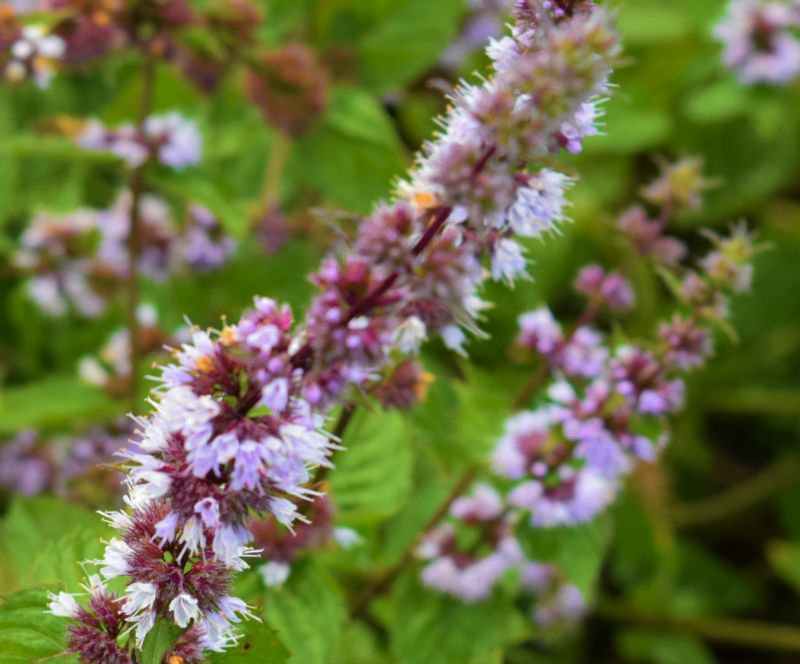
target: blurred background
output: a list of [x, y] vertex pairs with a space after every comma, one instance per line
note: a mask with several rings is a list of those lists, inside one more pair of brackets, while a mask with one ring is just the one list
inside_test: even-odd
[[[146, 209], [148, 264], [142, 270], [140, 320], [148, 353], [134, 400], [126, 365], [124, 280], [117, 273], [124, 239], [108, 230], [125, 210], [126, 173], [110, 155], [78, 147], [90, 117], [112, 126], [135, 121], [142, 90], [141, 61], [132, 50], [109, 48], [99, 57], [83, 51], [104, 42], [94, 33], [62, 28], [73, 60], [44, 86], [7, 79], [0, 87], [0, 466], [0, 591], [80, 576], [72, 561], [89, 556], [98, 530], [92, 510], [119, 502], [119, 474], [108, 465], [130, 429], [124, 417], [133, 403], [143, 409], [151, 361], [159, 361], [161, 344], [179, 341], [188, 321], [206, 327], [237, 316], [256, 293], [287, 301], [300, 313], [312, 292], [306, 277], [326, 252], [349, 236], [361, 215], [389, 193], [446, 106], [442, 92], [487, 63], [481, 49], [488, 36], [500, 34], [509, 3], [501, 0], [266, 0], [250, 15], [233, 3], [196, 3], [225, 26], [218, 44], [185, 27], [182, 41], [166, 41], [155, 71], [154, 112], [177, 113], [196, 124], [202, 139], [202, 161], [181, 171], [156, 167], [145, 185], [155, 197]], [[687, 403], [662, 462], [642, 469], [611, 511], [614, 535], [602, 571], [597, 607], [580, 627], [552, 643], [524, 635], [495, 662], [650, 662], [654, 664], [796, 662], [800, 654], [782, 654], [778, 641], [753, 650], [683, 624], [736, 617], [790, 625], [800, 624], [800, 156], [800, 84], [743, 86], [724, 66], [712, 31], [727, 7], [717, 0], [618, 0], [615, 4], [625, 51], [605, 113], [605, 135], [588, 139], [583, 153], [554, 161], [580, 179], [572, 194], [572, 222], [556, 240], [530, 243], [534, 279], [513, 289], [492, 286], [486, 328], [492, 338], [470, 343], [471, 369], [436, 345], [426, 351], [425, 364], [436, 377], [426, 400], [408, 414], [410, 454], [392, 459], [408, 474], [368, 509], [333, 485], [341, 522], [366, 534], [372, 555], [391, 556], [414, 521], [411, 494], [434, 500], [438, 475], [455, 476], [464, 463], [465, 428], [485, 446], [498, 432], [504, 400], [526, 376], [509, 351], [519, 313], [545, 302], [566, 316], [579, 310], [570, 286], [577, 269], [589, 260], [619, 266], [632, 275], [638, 303], [628, 322], [635, 331], [653, 329], [665, 297], [657, 277], [628, 261], [612, 226], [666, 159], [699, 157], [712, 184], [699, 211], [682, 216], [671, 231], [693, 245], [700, 227], [721, 230], [744, 219], [770, 247], [757, 258], [753, 292], [735, 301], [732, 320], [738, 338], [720, 338], [715, 359], [690, 380]], [[325, 650], [336, 662], [410, 661], [408, 638], [386, 647], [352, 627], [348, 643]], [[245, 57], [232, 63], [236, 40], [256, 45], [262, 77], [254, 78]], [[452, 387], [447, 376], [470, 374], [470, 390]], [[73, 276], [89, 264], [90, 283], [78, 283]], [[106, 226], [100, 237], [93, 210], [103, 210]]]

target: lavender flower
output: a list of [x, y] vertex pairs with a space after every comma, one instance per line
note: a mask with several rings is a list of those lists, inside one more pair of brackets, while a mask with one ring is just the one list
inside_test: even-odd
[[800, 40], [796, 34], [800, 26], [800, 16], [795, 3], [790, 0], [732, 0], [728, 7], [728, 13], [715, 28], [714, 34], [724, 47], [723, 59], [726, 66], [732, 69], [744, 84], [762, 83], [785, 84], [797, 78], [800, 73]]
[[430, 533], [417, 549], [418, 556], [429, 561], [421, 572], [421, 580], [425, 585], [461, 599], [466, 602], [475, 602], [486, 598], [503, 575], [521, 560], [521, 552], [515, 539], [511, 536], [510, 523], [503, 513], [503, 503], [499, 494], [487, 485], [478, 485], [471, 497], [458, 499], [452, 506], [450, 512], [452, 518], [477, 528], [483, 539], [477, 540], [485, 552], [475, 548], [463, 551], [459, 546], [453, 524], [446, 523]]
[[202, 139], [196, 124], [177, 113], [173, 112], [162, 116], [150, 116], [145, 122], [141, 136], [133, 125], [124, 124], [114, 129], [105, 128], [98, 120], [90, 120], [77, 139], [78, 145], [87, 150], [111, 152], [121, 159], [131, 168], [139, 168], [150, 158], [177, 171], [200, 163]]
[[[382, 374], [400, 366], [425, 338], [438, 333], [449, 347], [462, 352], [466, 329], [477, 334], [480, 312], [489, 305], [478, 296], [490, 262], [497, 277], [509, 280], [523, 274], [522, 253], [513, 240], [517, 235], [541, 237], [557, 229], [564, 216], [564, 191], [570, 179], [553, 171], [533, 168], [541, 158], [565, 145], [565, 126], [577, 128], [568, 139], [573, 149], [596, 115], [585, 108], [604, 93], [617, 45], [605, 13], [583, 2], [568, 12], [548, 2], [518, 2], [513, 48], [496, 51], [495, 75], [478, 86], [463, 85], [453, 96], [453, 106], [435, 140], [428, 143], [395, 202], [381, 205], [362, 224], [349, 252], [328, 256], [311, 279], [318, 290], [301, 325], [295, 326], [289, 309], [263, 297], [234, 324], [217, 331], [195, 331], [191, 341], [174, 351], [174, 362], [162, 368], [151, 402], [155, 411], [138, 421], [137, 450], [127, 451], [130, 512], [109, 516], [124, 535], [110, 542], [100, 568], [105, 577], [128, 576], [127, 618], [141, 638], [158, 618], [199, 629], [202, 646], [220, 648], [234, 640], [229, 621], [247, 611], [226, 595], [232, 573], [247, 566], [253, 514], [291, 528], [307, 519], [297, 504], [319, 495], [309, 486], [314, 468], [330, 465], [329, 457], [336, 445], [324, 428], [329, 409], [347, 399], [352, 388], [368, 390], [380, 384]], [[480, 599], [519, 555], [503, 512], [489, 518], [491, 501], [485, 491], [453, 508], [466, 522], [476, 519], [495, 532], [493, 551], [461, 565], [443, 543], [432, 564], [448, 566], [447, 575], [468, 580], [462, 596]], [[89, 146], [115, 149], [134, 166], [143, 163], [139, 147], [175, 166], [187, 162], [191, 140], [175, 139], [177, 155], [160, 151], [141, 137], [117, 136], [98, 130], [84, 139]]]

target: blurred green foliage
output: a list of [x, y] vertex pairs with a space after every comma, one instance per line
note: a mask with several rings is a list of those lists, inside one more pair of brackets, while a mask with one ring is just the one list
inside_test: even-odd
[[[403, 575], [390, 595], [376, 603], [377, 626], [346, 622], [346, 603], [375, 569], [395, 562], [463, 469], [490, 450], [527, 371], [507, 355], [519, 312], [545, 302], [567, 316], [578, 308], [569, 286], [578, 266], [589, 260], [618, 263], [633, 274], [639, 306], [631, 315], [632, 327], [646, 333], [663, 314], [664, 291], [658, 280], [632, 261], [610, 230], [615, 216], [656, 171], [656, 157], [701, 156], [717, 186], [707, 193], [702, 211], [682, 218], [676, 232], [693, 243], [695, 230], [745, 218], [772, 247], [757, 261], [754, 293], [733, 306], [738, 339], [719, 339], [716, 360], [691, 380], [687, 403], [663, 462], [645, 471], [601, 522], [566, 532], [530, 532], [523, 543], [538, 559], [558, 561], [570, 579], [589, 592], [625, 598], [632, 606], [688, 616], [741, 616], [795, 625], [800, 619], [800, 473], [777, 474], [760, 492], [737, 501], [737, 488], [797, 455], [800, 427], [800, 91], [796, 88], [740, 87], [722, 65], [710, 30], [724, 8], [718, 0], [620, 0], [615, 3], [626, 50], [606, 112], [604, 136], [588, 140], [585, 153], [563, 161], [581, 180], [573, 191], [572, 223], [560, 238], [530, 245], [535, 278], [513, 290], [492, 285], [486, 327], [492, 338], [471, 343], [472, 366], [433, 347], [424, 359], [436, 379], [425, 401], [406, 416], [364, 411], [355, 419], [330, 486], [342, 524], [358, 529], [365, 541], [360, 550], [326, 553], [298, 564], [286, 586], [264, 593], [251, 578], [248, 587], [273, 633], [253, 622], [239, 650], [212, 658], [213, 662], [270, 661], [363, 663], [616, 662], [686, 663], [795, 661], [677, 635], [611, 623], [599, 612], [578, 633], [557, 643], [539, 641], [521, 608], [502, 596], [472, 607], [422, 590], [413, 574]], [[270, 45], [302, 40], [321, 52], [335, 76], [330, 107], [307, 133], [295, 141], [279, 192], [282, 208], [301, 214], [313, 207], [361, 214], [389, 192], [445, 104], [428, 82], [447, 75], [436, 64], [467, 13], [461, 0], [267, 0], [261, 38]], [[242, 95], [242, 81], [234, 76], [209, 98], [199, 93], [167, 65], [160, 65], [155, 99], [158, 110], [178, 110], [201, 123], [205, 147], [203, 166], [178, 174], [159, 172], [147, 183], [179, 212], [189, 199], [207, 205], [244, 244], [235, 261], [216, 273], [144, 284], [144, 298], [155, 303], [167, 328], [187, 317], [204, 327], [238, 314], [256, 292], [290, 302], [300, 312], [312, 292], [306, 278], [335, 236], [316, 218], [276, 254], [265, 257], [252, 237], [251, 212], [258, 198], [276, 134]], [[107, 205], [122, 182], [118, 166], [102, 154], [85, 152], [40, 130], [52, 115], [96, 116], [112, 123], [131, 119], [141, 89], [135, 60], [117, 55], [102, 66], [56, 78], [48, 92], [26, 87], [0, 88], [0, 257], [6, 265], [32, 212]], [[0, 432], [5, 438], [26, 427], [68, 432], [127, 409], [74, 377], [76, 359], [95, 350], [122, 320], [121, 307], [99, 320], [49, 319], [29, 304], [18, 276], [5, 269], [0, 277], [3, 323], [0, 329]], [[72, 561], [98, 556], [94, 547], [105, 530], [89, 510], [51, 498], [8, 499], [0, 530], [0, 581], [9, 593], [0, 608], [0, 662], [69, 661], [53, 657], [63, 645], [56, 618], [42, 616], [43, 591], [20, 589], [31, 584], [75, 590], [81, 574]], [[713, 520], [702, 520], [706, 497], [721, 496]], [[4, 641], [10, 631], [25, 632], [23, 648]], [[484, 61], [476, 54], [464, 65], [464, 74]]]

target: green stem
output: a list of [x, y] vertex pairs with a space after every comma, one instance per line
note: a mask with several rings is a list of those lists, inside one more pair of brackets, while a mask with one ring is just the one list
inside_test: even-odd
[[366, 588], [350, 609], [350, 617], [354, 619], [360, 617], [367, 609], [373, 600], [387, 592], [400, 574], [405, 569], [413, 562], [416, 549], [425, 537], [446, 517], [453, 502], [464, 493], [471, 484], [477, 473], [477, 468], [471, 468], [464, 473], [455, 484], [445, 500], [427, 522], [423, 528], [406, 548], [399, 561], [386, 572], [377, 580]]
[[738, 514], [769, 498], [777, 492], [790, 485], [800, 477], [800, 459], [790, 458], [776, 463], [750, 479], [716, 495], [690, 503], [671, 506], [671, 515], [673, 523], [680, 528], [689, 528], [703, 526], [709, 523], [722, 521]]
[[721, 643], [772, 651], [800, 652], [800, 629], [790, 626], [748, 620], [677, 616], [666, 613], [645, 611], [621, 601], [605, 598], [600, 601], [597, 610], [597, 615], [606, 620], [634, 623], [656, 631], [683, 634]]
[[261, 207], [264, 213], [268, 213], [277, 205], [280, 187], [292, 147], [292, 138], [286, 133], [275, 128], [272, 146], [270, 153], [261, 194]]
[[[140, 297], [138, 273], [138, 264], [142, 242], [141, 215], [141, 202], [145, 188], [145, 172], [150, 160], [131, 170], [129, 181], [131, 196], [130, 221], [128, 243], [128, 273], [126, 281], [127, 298], [126, 307], [126, 318], [130, 341], [130, 371], [128, 391], [132, 409], [136, 409], [138, 405], [138, 374], [141, 352], [137, 314]], [[142, 136], [145, 123], [152, 110], [154, 93], [157, 62], [153, 54], [146, 52], [142, 75], [142, 90], [136, 122], [137, 135]]]

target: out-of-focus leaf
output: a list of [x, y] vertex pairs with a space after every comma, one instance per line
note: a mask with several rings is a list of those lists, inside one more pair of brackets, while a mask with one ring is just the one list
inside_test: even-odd
[[407, 0], [365, 37], [360, 43], [358, 49], [361, 79], [369, 88], [379, 93], [389, 92], [411, 81], [434, 64], [456, 33], [459, 19], [464, 10], [464, 0], [438, 0], [434, 3], [424, 0]]
[[64, 653], [66, 646], [65, 635], [67, 620], [46, 613], [48, 598], [45, 590], [31, 589], [11, 594], [3, 595], [0, 601], [0, 660], [5, 664], [34, 664], [45, 661], [49, 664], [72, 664], [77, 662], [77, 657]]
[[421, 586], [417, 578], [418, 572], [412, 570], [398, 580], [393, 594], [394, 608], [390, 626], [391, 648], [400, 664], [463, 664], [483, 655], [487, 655], [514, 637], [517, 623], [517, 615], [509, 598], [497, 593], [484, 601], [468, 604]]
[[616, 639], [618, 649], [623, 652], [627, 660], [646, 662], [653, 664], [714, 664], [715, 660], [712, 654], [700, 639], [687, 636], [650, 634], [636, 631], [625, 631]]
[[64, 137], [29, 134], [18, 134], [18, 135], [0, 140], [0, 155], [3, 159], [14, 158], [25, 158], [46, 159], [58, 161], [98, 163], [99, 164], [108, 164], [121, 163], [118, 157], [109, 152], [82, 149], [74, 141]]
[[631, 106], [629, 100], [613, 98], [607, 105], [603, 135], [586, 142], [586, 154], [605, 153], [633, 153], [657, 147], [669, 138], [672, 125], [672, 121], [667, 110], [659, 108], [643, 108]]
[[346, 626], [341, 638], [331, 660], [332, 664], [379, 664], [383, 662], [388, 662], [388, 657], [382, 655], [376, 638], [372, 631], [362, 623], [353, 621]]
[[224, 229], [234, 237], [241, 238], [247, 233], [249, 224], [244, 204], [236, 201], [234, 197], [214, 184], [214, 180], [206, 175], [193, 170], [178, 173], [165, 170], [152, 180], [154, 188], [174, 197], [184, 204], [200, 204], [208, 208], [217, 218]]
[[686, 99], [683, 105], [683, 111], [687, 118], [695, 122], [704, 123], [723, 121], [742, 113], [745, 109], [747, 102], [747, 96], [741, 85], [737, 84], [733, 79], [728, 79], [700, 89]]
[[625, 3], [624, 10], [619, 12], [618, 27], [624, 44], [628, 47], [636, 46], [641, 44], [650, 45], [660, 42], [670, 42], [685, 36], [691, 31], [691, 21], [679, 7], [672, 3], [668, 4], [654, 0], [634, 0]]
[[289, 579], [285, 585], [270, 590], [265, 597], [264, 618], [267, 624], [276, 630], [279, 639], [291, 654], [290, 662], [294, 664], [323, 664], [329, 661], [330, 653], [335, 649], [346, 614], [346, 610], [342, 595], [333, 578], [317, 562], [305, 561], [293, 566]]
[[43, 380], [5, 390], [0, 392], [0, 433], [10, 433], [26, 428], [43, 428], [107, 417], [119, 412], [120, 406], [101, 390], [83, 383], [77, 377], [63, 376], [53, 376]]
[[786, 582], [800, 595], [800, 544], [795, 542], [779, 541], [769, 543], [767, 550], [767, 556], [771, 565], [780, 578]]
[[611, 524], [607, 515], [602, 515], [590, 523], [580, 525], [549, 528], [534, 528], [527, 521], [517, 529], [518, 538], [525, 553], [532, 561], [554, 563], [564, 574], [569, 581], [578, 587], [586, 597], [591, 596], [608, 548], [611, 536]]
[[409, 443], [409, 430], [401, 415], [395, 412], [367, 413], [362, 411], [357, 413], [346, 432], [343, 442], [346, 449], [337, 455], [337, 468], [331, 473], [331, 493], [337, 508], [339, 518], [345, 523], [356, 525], [381, 521], [401, 509], [409, 494], [411, 487], [412, 454]]
[[287, 168], [287, 175], [296, 186], [305, 186], [323, 194], [331, 202], [359, 212], [367, 212], [377, 200], [387, 195], [393, 179], [404, 170], [404, 162], [402, 148], [390, 120], [375, 98], [363, 90], [339, 88], [333, 92], [330, 109], [325, 117], [307, 134], [298, 140]]

